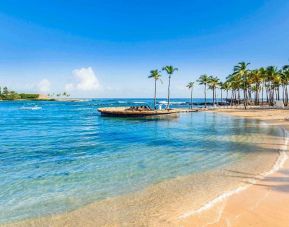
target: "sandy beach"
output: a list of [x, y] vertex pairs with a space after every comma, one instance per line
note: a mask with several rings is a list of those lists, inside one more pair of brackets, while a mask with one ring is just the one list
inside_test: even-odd
[[[275, 169], [268, 173], [263, 175], [255, 175], [249, 172], [235, 172], [233, 177], [248, 178], [243, 182], [247, 182], [248, 188], [239, 192], [232, 193], [232, 195], [222, 199], [213, 206], [200, 213], [184, 217], [181, 222], [181, 226], [258, 226], [266, 227], [264, 226], [284, 227], [289, 226], [289, 208], [287, 205], [289, 201], [289, 180], [288, 176], [289, 172], [289, 165], [287, 147], [284, 143], [284, 150], [287, 150], [279, 158], [280, 162], [275, 164]], [[289, 122], [284, 119], [288, 118], [288, 110], [236, 110], [223, 109], [219, 110], [216, 110], [216, 112], [249, 118], [264, 120], [270, 124], [284, 128], [288, 130], [289, 126]]]

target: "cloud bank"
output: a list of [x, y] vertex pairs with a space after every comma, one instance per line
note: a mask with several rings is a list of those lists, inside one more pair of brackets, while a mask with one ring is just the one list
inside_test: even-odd
[[37, 90], [42, 93], [46, 93], [50, 91], [51, 85], [50, 81], [47, 79], [42, 79], [37, 85]]
[[100, 89], [100, 85], [99, 81], [91, 67], [86, 67], [88, 68], [82, 68], [73, 70], [72, 73], [74, 77], [77, 80], [73, 83], [70, 83], [65, 85], [65, 90], [70, 91], [74, 90], [85, 91], [94, 91]]

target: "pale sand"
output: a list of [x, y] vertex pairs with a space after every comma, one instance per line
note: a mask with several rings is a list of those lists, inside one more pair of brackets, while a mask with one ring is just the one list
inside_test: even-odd
[[[234, 173], [236, 177], [247, 177], [248, 188], [225, 199], [224, 199], [211, 208], [206, 210], [201, 213], [192, 215], [181, 219], [180, 226], [231, 226], [235, 227], [252, 226], [264, 227], [268, 226], [277, 227], [289, 227], [289, 163], [287, 151], [284, 154], [283, 161], [286, 160], [277, 171], [264, 177], [260, 175], [255, 176], [249, 172]], [[289, 121], [284, 120], [289, 117], [289, 110], [229, 110], [223, 109], [216, 111], [227, 114], [263, 120], [273, 125], [277, 125], [286, 129], [289, 129]], [[287, 146], [283, 148], [287, 150]]]
[[[79, 209], [63, 214], [44, 217], [13, 223], [6, 226], [203, 226], [210, 222], [216, 222], [216, 217], [220, 217], [220, 221], [214, 226], [225, 226], [224, 220], [234, 221], [232, 217], [241, 214], [240, 218], [235, 220], [243, 220], [244, 217], [244, 222], [236, 223], [236, 226], [248, 226], [245, 220], [253, 221], [248, 224], [254, 224], [264, 216], [263, 214], [266, 210], [276, 219], [274, 211], [270, 211], [273, 205], [267, 206], [256, 215], [252, 215], [250, 203], [254, 204], [253, 212], [258, 211], [263, 202], [270, 202], [269, 199], [285, 194], [286, 200], [282, 198], [282, 201], [288, 202], [287, 194], [279, 192], [274, 190], [270, 190], [270, 197], [268, 197], [268, 189], [264, 186], [253, 186], [246, 190], [217, 203], [210, 209], [204, 211], [196, 215], [191, 215], [191, 211], [195, 211], [201, 208], [205, 204], [213, 200], [225, 191], [230, 191], [234, 190], [239, 186], [247, 186], [248, 177], [250, 178], [271, 169], [278, 156], [275, 151], [282, 145], [284, 139], [274, 136], [259, 138], [253, 146], [265, 152], [258, 154], [248, 154], [245, 160], [222, 169], [204, 173], [181, 177], [153, 185], [142, 191], [93, 203]], [[230, 114], [233, 114], [237, 116], [256, 117], [255, 115], [264, 116], [259, 118], [268, 120], [280, 115], [279, 119], [275, 119], [269, 123], [278, 125], [280, 118], [282, 123], [285, 116], [285, 112], [270, 111], [258, 112], [248, 111], [244, 113], [243, 111], [234, 111], [230, 113], [226, 110], [224, 111]], [[283, 212], [289, 211], [280, 209], [276, 199], [278, 208], [277, 214], [282, 216]], [[287, 176], [282, 174], [287, 169], [282, 169], [281, 177]], [[272, 182], [266, 181], [259, 184], [267, 184]], [[250, 137], [246, 143], [251, 144]], [[266, 222], [262, 222], [261, 226], [265, 226]], [[270, 227], [273, 221], [268, 221]], [[266, 219], [271, 216], [265, 215]], [[278, 220], [273, 220], [276, 224]], [[261, 202], [258, 198], [262, 198]]]

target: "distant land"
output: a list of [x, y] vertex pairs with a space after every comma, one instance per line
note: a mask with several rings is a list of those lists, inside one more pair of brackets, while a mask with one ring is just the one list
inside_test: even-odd
[[66, 99], [70, 96], [69, 94], [65, 92], [57, 94], [47, 94], [49, 95], [34, 93], [17, 93], [16, 91], [10, 90], [6, 87], [3, 87], [3, 90], [0, 86], [0, 101], [7, 100], [7, 101], [20, 100], [25, 100], [44, 101], [56, 101], [61, 100], [65, 98]]

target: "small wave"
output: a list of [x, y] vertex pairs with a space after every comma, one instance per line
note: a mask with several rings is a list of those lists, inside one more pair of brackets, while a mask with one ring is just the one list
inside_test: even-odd
[[[176, 102], [170, 102], [170, 104], [175, 105], [173, 104], [178, 105], [186, 104], [186, 102], [178, 102], [174, 101]], [[166, 101], [159, 101], [158, 104], [168, 104], [168, 102]]]
[[127, 101], [117, 101], [117, 103], [122, 104], [123, 103], [127, 103]]
[[182, 104], [186, 104], [186, 102], [171, 102], [171, 104], [177, 104], [181, 105]]
[[136, 104], [146, 104], [146, 102], [140, 101], [136, 101], [132, 103]]
[[20, 110], [41, 110], [42, 108], [43, 107], [33, 106], [31, 107], [20, 107]]

